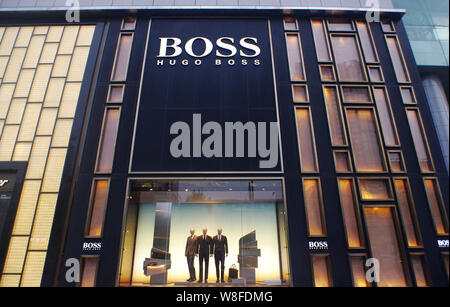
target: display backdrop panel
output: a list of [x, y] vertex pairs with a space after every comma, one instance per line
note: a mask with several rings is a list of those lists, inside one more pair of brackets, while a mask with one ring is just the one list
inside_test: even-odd
[[[276, 102], [274, 84], [268, 19], [152, 19], [150, 28], [148, 44], [135, 127], [132, 161], [130, 167], [130, 172], [159, 172], [198, 171], [219, 172], [254, 171], [277, 172], [281, 171]], [[227, 137], [227, 128], [234, 127], [236, 130], [228, 130], [232, 138]]]

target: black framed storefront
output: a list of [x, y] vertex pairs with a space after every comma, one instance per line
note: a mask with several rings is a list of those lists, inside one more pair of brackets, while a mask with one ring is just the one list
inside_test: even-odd
[[[89, 60], [96, 69], [85, 81], [95, 85], [81, 98], [89, 102], [89, 114], [79, 131], [84, 137], [78, 156], [65, 164], [77, 164], [73, 187], [66, 186], [63, 198], [70, 206], [65, 206], [59, 200], [55, 224], [67, 226], [65, 233], [60, 226], [53, 230], [42, 282], [44, 286], [73, 286], [65, 281], [65, 259], [97, 256], [95, 286], [119, 286], [127, 201], [131, 179], [135, 181], [187, 179], [192, 180], [262, 180], [276, 178], [282, 182], [286, 215], [290, 286], [312, 286], [320, 282], [314, 278], [314, 263], [326, 256], [329, 276], [328, 286], [353, 286], [355, 282], [352, 266], [352, 256], [370, 257], [370, 232], [365, 228], [372, 216], [368, 214], [372, 205], [393, 206], [402, 260], [406, 258], [406, 285], [416, 286], [418, 282], [414, 272], [414, 255], [425, 255], [426, 277], [431, 285], [442, 286], [448, 283], [442, 259], [449, 247], [439, 247], [437, 241], [449, 239], [446, 233], [437, 234], [424, 180], [437, 180], [444, 210], [448, 211], [448, 178], [420, 79], [399, 14], [385, 14], [394, 24], [395, 32], [385, 32], [379, 23], [369, 24], [378, 59], [375, 64], [362, 60], [369, 66], [378, 66], [384, 74], [384, 82], [360, 81], [344, 82], [340, 80], [324, 82], [320, 67], [330, 65], [338, 75], [339, 68], [334, 57], [328, 62], [318, 61], [312, 19], [329, 18], [326, 12], [314, 15], [310, 12], [300, 11], [288, 17], [296, 20], [297, 28], [286, 27], [285, 16], [273, 11], [248, 11], [243, 15], [226, 12], [192, 13], [188, 16], [173, 18], [174, 12], [140, 12], [134, 16], [119, 13], [115, 16], [103, 15], [104, 23], [96, 37], [100, 43], [98, 58]], [[324, 86], [368, 86], [372, 94], [374, 88], [383, 87], [388, 93], [398, 139], [401, 145], [382, 149], [401, 152], [407, 172], [397, 173], [389, 171], [379, 173], [358, 172], [356, 163], [350, 158], [353, 171], [342, 173], [335, 168], [335, 151], [351, 152], [351, 146], [333, 146]], [[178, 120], [188, 122], [197, 110], [207, 120], [220, 122], [231, 121], [279, 122], [279, 165], [272, 170], [259, 170], [257, 158], [213, 162], [195, 158], [180, 162], [166, 158], [169, 150], [169, 123]], [[178, 34], [184, 42], [192, 36], [217, 38], [224, 36], [236, 37], [235, 45], [239, 48], [237, 39], [241, 34], [249, 37], [261, 35], [259, 39], [263, 63], [260, 67], [239, 65], [216, 67], [214, 62], [203, 61], [198, 67], [193, 61], [187, 66], [157, 67], [155, 58], [160, 46], [156, 44], [167, 27], [167, 37], [173, 37], [179, 29], [175, 23], [184, 24], [187, 32]], [[360, 205], [361, 239], [366, 245], [354, 249], [349, 247], [344, 214], [342, 210], [339, 179], [350, 179], [359, 188], [366, 178], [380, 180], [386, 177], [390, 182], [393, 196], [386, 200], [366, 201], [356, 192]], [[401, 226], [404, 218], [398, 213], [395, 180], [407, 179], [415, 206], [417, 223], [422, 243], [415, 247], [409, 247], [407, 233]], [[420, 110], [435, 170], [424, 174], [420, 168], [406, 110], [411, 107]], [[301, 114], [298, 110], [307, 110], [311, 116], [317, 171], [305, 171], [306, 164], [299, 152], [298, 119]], [[110, 171], [99, 171], [100, 145], [108, 110], [116, 111], [117, 131]], [[386, 41], [390, 34], [398, 37], [411, 81], [406, 84], [398, 81]], [[292, 78], [287, 40], [290, 35], [299, 35], [305, 78], [297, 81]], [[323, 227], [322, 233], [312, 234], [310, 212], [305, 210], [310, 192], [307, 186], [320, 194]], [[132, 36], [126, 78], [114, 80], [119, 37]], [[88, 224], [92, 221], [94, 196], [103, 183], [107, 185], [100, 232], [90, 232]], [[223, 79], [218, 81], [223, 87], [217, 89], [202, 85], [201, 78], [209, 79], [206, 72], [221, 71]], [[413, 87], [417, 104], [404, 107], [399, 86]], [[293, 96], [293, 86], [307, 86], [308, 101], [297, 102]], [[145, 83], [146, 75], [160, 68], [164, 69], [164, 77], [153, 83]], [[216, 108], [208, 102], [222, 88], [235, 88], [233, 93], [219, 95]], [[141, 108], [144, 99], [148, 99], [150, 116], [140, 122], [135, 122], [146, 108]], [[111, 87], [122, 88], [122, 99], [111, 101]], [[360, 21], [364, 16], [354, 12], [343, 12], [341, 17]], [[139, 147], [133, 136], [141, 124], [140, 136], [147, 145]], [[160, 22], [162, 32], [152, 37], [152, 21]], [[83, 249], [83, 243], [101, 243], [101, 248], [96, 250]], [[140, 155], [139, 170], [130, 168], [133, 155]], [[310, 242], [327, 242], [327, 249], [311, 248]], [[173, 121], [163, 121], [165, 114], [154, 110], [172, 111]], [[124, 17], [136, 17], [135, 26], [127, 27]], [[344, 30], [335, 34], [359, 35], [357, 30]], [[188, 108], [182, 105], [187, 92], [192, 98]], [[353, 107], [366, 109], [365, 104], [347, 105], [347, 115]], [[254, 96], [249, 96], [258, 84], [263, 84]], [[198, 69], [200, 75], [188, 74], [190, 69]], [[164, 101], [175, 102], [163, 110]], [[191, 80], [189, 86], [179, 81]], [[79, 121], [83, 122], [84, 115], [78, 114]], [[378, 130], [383, 125], [376, 119]], [[160, 140], [151, 143], [147, 138]], [[145, 64], [145, 57], [153, 62]], [[349, 135], [351, 143], [356, 140]]]

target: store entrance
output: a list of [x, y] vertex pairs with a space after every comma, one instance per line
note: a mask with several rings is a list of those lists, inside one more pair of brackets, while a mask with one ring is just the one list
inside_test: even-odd
[[140, 180], [131, 182], [126, 223], [124, 232], [120, 278], [120, 286], [203, 286], [288, 285], [290, 280], [286, 231], [286, 219], [281, 180]]

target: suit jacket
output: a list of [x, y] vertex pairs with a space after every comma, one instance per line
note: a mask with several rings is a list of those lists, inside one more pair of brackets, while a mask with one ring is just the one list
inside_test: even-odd
[[200, 254], [212, 254], [212, 239], [210, 236], [206, 235], [206, 237], [204, 240], [204, 235], [199, 235], [197, 238], [197, 252]]
[[187, 239], [186, 243], [185, 256], [194, 256], [197, 252], [197, 236], [195, 235], [193, 236], [189, 236]]
[[228, 246], [227, 237], [223, 235], [221, 235], [221, 239], [219, 241], [219, 236], [217, 235], [213, 237], [213, 246], [214, 254], [228, 254]]

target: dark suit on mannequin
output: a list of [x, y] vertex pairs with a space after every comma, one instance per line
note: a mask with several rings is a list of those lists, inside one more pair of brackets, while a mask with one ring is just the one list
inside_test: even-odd
[[[224, 281], [224, 271], [225, 265], [224, 263], [225, 259], [225, 255], [228, 254], [228, 244], [226, 236], [222, 235], [216, 235], [213, 239], [214, 254], [216, 270], [217, 281], [225, 282]], [[220, 275], [219, 272], [219, 264], [220, 266]]]
[[197, 253], [197, 237], [196, 235], [192, 235], [187, 238], [187, 239], [185, 251], [185, 255], [187, 258], [188, 267], [189, 271], [190, 277], [188, 281], [194, 281], [196, 278], [196, 274], [194, 264], [194, 260]]
[[[212, 253], [212, 240], [210, 236], [202, 234], [197, 237], [197, 249], [199, 257], [199, 267], [200, 271], [199, 276], [199, 282], [203, 282], [203, 275], [204, 277], [205, 282], [206, 282], [208, 278], [209, 258]], [[203, 273], [203, 264], [205, 265], [205, 269]]]

